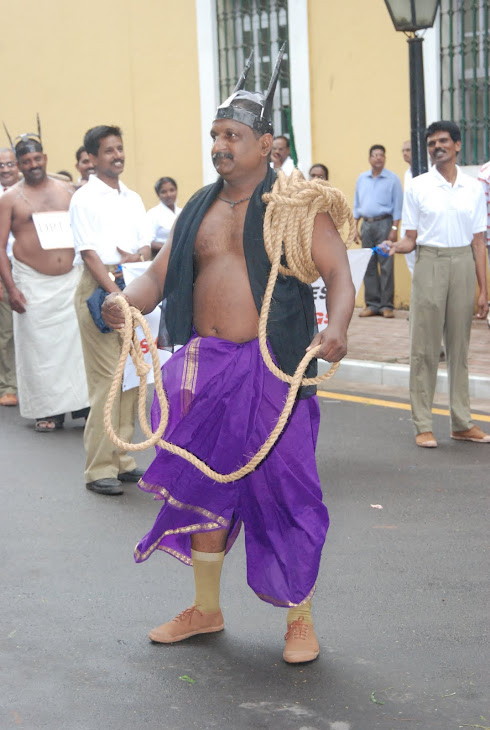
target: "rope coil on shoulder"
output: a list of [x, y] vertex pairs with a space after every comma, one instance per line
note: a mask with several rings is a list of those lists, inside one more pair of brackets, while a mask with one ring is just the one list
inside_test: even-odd
[[[310, 361], [317, 356], [321, 348], [317, 346], [304, 355], [293, 376], [287, 375], [273, 362], [267, 347], [267, 323], [272, 295], [278, 274], [294, 276], [304, 283], [311, 283], [320, 277], [311, 256], [311, 244], [315, 219], [318, 212], [328, 212], [340, 234], [348, 223], [347, 246], [353, 241], [355, 232], [354, 220], [344, 195], [324, 180], [306, 182], [299, 171], [295, 170], [289, 177], [280, 172], [271, 192], [264, 195], [263, 199], [267, 204], [264, 222], [264, 243], [271, 265], [271, 269], [260, 314], [258, 331], [261, 354], [268, 369], [277, 377], [290, 385], [286, 402], [275, 426], [268, 438], [246, 465], [226, 475], [215, 471], [192, 453], [162, 438], [168, 423], [168, 400], [162, 384], [158, 351], [146, 319], [139, 310], [130, 306], [121, 294], [115, 300], [124, 312], [125, 319], [120, 358], [104, 409], [104, 428], [114, 444], [124, 451], [140, 451], [157, 444], [162, 448], [187, 460], [208, 477], [219, 483], [229, 483], [243, 478], [257, 467], [273, 447], [286, 424], [295, 402], [297, 392], [301, 386], [317, 384], [331, 378], [340, 364], [334, 362], [328, 372], [315, 378], [303, 378]], [[112, 423], [112, 411], [117, 392], [120, 388], [128, 353], [132, 358], [140, 380], [138, 400], [138, 415], [141, 428], [147, 439], [137, 444], [124, 442], [115, 432]], [[152, 368], [154, 373], [155, 388], [161, 409], [160, 423], [153, 433], [146, 417], [147, 372]], [[136, 331], [138, 324], [142, 328], [151, 353], [152, 367], [145, 362]], [[284, 254], [286, 265], [280, 263]]]

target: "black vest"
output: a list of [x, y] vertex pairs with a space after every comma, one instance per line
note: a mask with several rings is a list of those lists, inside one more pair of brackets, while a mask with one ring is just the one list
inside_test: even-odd
[[[192, 335], [193, 311], [194, 257], [194, 243], [203, 218], [223, 187], [223, 179], [219, 177], [216, 183], [203, 188], [193, 195], [182, 211], [175, 226], [172, 246], [164, 288], [158, 346], [163, 347], [186, 344]], [[273, 293], [267, 327], [267, 335], [278, 366], [289, 375], [293, 375], [308, 346], [317, 331], [314, 301], [311, 287], [291, 276], [287, 277], [279, 274]], [[264, 246], [263, 235], [263, 222], [265, 210], [261, 195], [270, 191], [275, 181], [275, 174], [270, 167], [264, 179], [256, 188], [249, 203], [244, 224], [243, 242], [246, 264], [252, 292], [257, 311], [260, 312], [271, 266]], [[311, 397], [316, 391], [315, 385], [299, 389], [299, 398]], [[317, 362], [314, 358], [307, 368], [306, 377], [315, 377], [317, 373]]]

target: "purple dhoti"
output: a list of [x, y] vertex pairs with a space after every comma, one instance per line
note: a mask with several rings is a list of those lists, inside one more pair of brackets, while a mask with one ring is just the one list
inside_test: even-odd
[[[289, 607], [309, 599], [313, 594], [329, 520], [316, 468], [315, 450], [319, 421], [319, 410], [316, 396], [296, 402], [288, 424], [273, 449], [256, 470], [237, 482], [221, 484], [209, 479], [187, 461], [159, 448], [155, 458], [140, 482], [139, 487], [165, 501], [153, 526], [135, 549], [135, 561], [143, 562], [158, 548], [191, 565], [191, 534], [222, 529], [228, 530], [226, 550], [231, 548], [244, 522], [248, 584], [260, 598], [275, 605]], [[163, 438], [192, 452], [219, 473], [229, 473], [244, 465], [270, 435], [284, 404], [288, 387], [269, 372], [261, 357], [258, 340], [239, 344], [215, 338], [195, 336], [162, 367], [162, 378], [169, 402], [169, 422]], [[154, 429], [160, 418], [160, 408], [156, 397], [152, 407], [152, 422]]]

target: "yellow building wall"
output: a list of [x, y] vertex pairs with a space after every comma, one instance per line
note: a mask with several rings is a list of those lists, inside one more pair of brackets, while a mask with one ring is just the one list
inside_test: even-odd
[[[12, 135], [36, 129], [35, 114], [39, 110], [50, 171], [67, 169], [75, 175], [74, 154], [88, 128], [103, 123], [122, 126], [126, 153], [125, 183], [141, 194], [147, 208], [157, 203], [152, 184], [163, 174], [177, 178], [180, 205], [202, 184], [202, 157], [200, 127], [200, 103], [195, 0], [84, 0], [83, 4], [53, 0], [27, 0], [9, 5], [9, 32], [4, 34], [0, 50], [3, 107], [1, 113]], [[368, 149], [373, 142], [387, 147], [387, 166], [402, 178], [406, 168], [401, 155], [402, 142], [409, 137], [408, 49], [404, 34], [395, 33], [383, 0], [342, 0], [305, 0], [308, 6], [312, 137], [312, 158], [329, 166], [332, 183], [343, 190], [352, 204], [357, 175], [368, 168]], [[395, 257], [395, 307], [406, 307], [409, 301], [410, 279], [403, 256]], [[2, 146], [8, 143], [2, 131]]]
[[[312, 137], [312, 161], [326, 164], [329, 169], [331, 182], [345, 193], [352, 205], [357, 176], [369, 168], [368, 153], [370, 145], [380, 143], [386, 147], [386, 167], [399, 175], [402, 181], [406, 167], [401, 152], [403, 142], [410, 137], [408, 50], [405, 36], [395, 31], [383, 0], [344, 0], [337, 2], [330, 0], [308, 0]], [[410, 276], [403, 256], [395, 256], [395, 307], [408, 307], [410, 292]], [[364, 302], [362, 289], [357, 302], [360, 306]]]
[[[199, 129], [200, 115], [195, 0], [85, 0], [81, 2], [62, 2], [58, 0], [25, 0], [8, 4], [8, 21], [0, 47], [2, 115], [12, 136], [22, 132], [36, 131], [36, 111], [40, 113], [44, 146], [50, 172], [66, 168], [75, 176], [75, 151], [82, 143], [85, 130], [98, 124], [117, 124], [123, 129], [127, 165], [122, 178], [127, 185], [141, 194], [147, 207], [158, 203], [152, 184], [163, 174], [175, 177], [179, 185], [179, 203], [185, 202], [202, 183], [201, 145]], [[9, 146], [2, 128], [0, 146]]]

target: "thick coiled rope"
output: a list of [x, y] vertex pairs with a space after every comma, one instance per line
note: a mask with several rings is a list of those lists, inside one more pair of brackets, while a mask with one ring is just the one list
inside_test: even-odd
[[[294, 276], [304, 283], [311, 283], [320, 277], [311, 256], [311, 244], [315, 218], [318, 212], [329, 212], [339, 233], [348, 225], [346, 245], [350, 245], [355, 236], [355, 226], [351, 211], [343, 194], [323, 180], [306, 182], [299, 171], [295, 170], [289, 178], [280, 172], [271, 192], [264, 195], [263, 199], [267, 204], [264, 225], [264, 244], [271, 263], [271, 269], [263, 300], [259, 321], [259, 341], [262, 356], [269, 370], [281, 380], [291, 384], [282, 413], [267, 440], [247, 464], [228, 474], [220, 474], [187, 450], [162, 439], [168, 420], [168, 401], [162, 384], [158, 352], [146, 319], [139, 310], [130, 306], [122, 295], [115, 298], [124, 313], [125, 320], [120, 358], [104, 410], [104, 424], [106, 432], [116, 446], [125, 451], [137, 451], [156, 445], [187, 460], [208, 477], [220, 483], [237, 481], [253, 471], [269, 453], [285, 426], [294, 405], [298, 390], [301, 386], [318, 384], [330, 378], [338, 368], [339, 363], [334, 363], [328, 372], [316, 378], [302, 378], [309, 362], [318, 355], [321, 347], [317, 346], [305, 354], [292, 377], [287, 375], [274, 364], [267, 347], [267, 323], [272, 295], [278, 274]], [[115, 398], [121, 384], [128, 353], [132, 358], [140, 381], [138, 403], [138, 414], [141, 427], [148, 439], [137, 444], [123, 442], [114, 431], [111, 415]], [[153, 434], [147, 421], [146, 412], [147, 374], [151, 368], [144, 360], [136, 330], [137, 325], [141, 325], [151, 353], [156, 392], [161, 408], [160, 423]], [[280, 263], [284, 253], [286, 267]]]
[[[259, 342], [262, 356], [268, 368], [277, 378], [292, 385], [293, 381], [301, 366], [301, 362], [294, 376], [289, 376], [277, 367], [272, 358], [267, 347], [267, 323], [272, 296], [278, 274], [295, 277], [304, 283], [312, 283], [318, 279], [320, 275], [312, 259], [311, 250], [313, 231], [316, 215], [322, 212], [329, 213], [337, 230], [342, 234], [344, 227], [348, 224], [348, 233], [345, 239], [346, 246], [350, 246], [355, 237], [356, 228], [352, 213], [344, 195], [326, 181], [319, 179], [307, 182], [296, 168], [289, 177], [280, 171], [271, 193], [263, 194], [263, 200], [267, 205], [264, 221], [264, 245], [272, 266], [264, 296], [259, 321]], [[334, 363], [328, 372], [315, 378], [302, 378], [300, 386], [316, 385], [330, 378], [338, 368], [338, 363]], [[283, 254], [286, 262], [286, 266], [281, 265]], [[311, 355], [310, 360], [317, 355], [317, 347], [315, 353]]]

